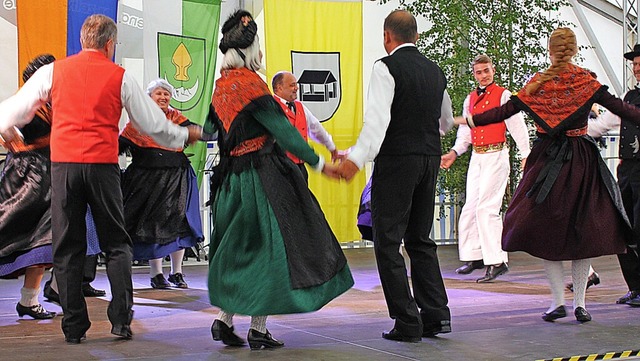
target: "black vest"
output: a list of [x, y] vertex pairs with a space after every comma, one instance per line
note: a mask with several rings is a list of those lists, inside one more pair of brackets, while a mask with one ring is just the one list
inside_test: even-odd
[[439, 121], [444, 91], [446, 87], [446, 79], [441, 69], [434, 63], [421, 54], [414, 46], [399, 48], [394, 54], [380, 59], [388, 68], [395, 82], [394, 96], [391, 108], [391, 120], [378, 155], [406, 155], [410, 154], [438, 156], [442, 155], [439, 130]]
[[[620, 136], [619, 157], [623, 159], [640, 159], [640, 127], [636, 122], [622, 118], [620, 128]], [[636, 106], [636, 107], [640, 107], [640, 90], [636, 88], [627, 92], [624, 98], [624, 101]]]

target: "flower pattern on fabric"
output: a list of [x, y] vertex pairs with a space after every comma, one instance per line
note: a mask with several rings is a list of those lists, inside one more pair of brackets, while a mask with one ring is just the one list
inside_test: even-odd
[[[571, 117], [575, 113], [595, 95], [597, 91], [603, 87], [588, 71], [573, 64], [567, 64], [567, 70], [556, 76], [552, 79], [545, 82], [532, 94], [527, 94], [524, 89], [514, 95], [534, 113], [540, 115], [540, 117], [548, 127], [552, 129]], [[529, 82], [534, 82], [538, 81], [541, 75], [538, 72]], [[546, 132], [542, 125], [536, 120], [538, 131]]]
[[253, 100], [265, 95], [272, 96], [268, 87], [256, 73], [246, 68], [238, 69], [225, 69], [220, 72], [222, 76], [216, 83], [216, 88], [212, 100], [212, 104], [226, 132], [228, 132], [236, 116]]

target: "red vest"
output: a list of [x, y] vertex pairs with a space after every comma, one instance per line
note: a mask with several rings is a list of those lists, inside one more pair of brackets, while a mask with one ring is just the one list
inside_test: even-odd
[[[493, 83], [486, 88], [486, 92], [479, 96], [478, 96], [476, 91], [470, 92], [469, 110], [470, 114], [474, 115], [482, 113], [487, 110], [501, 106], [501, 98], [505, 89]], [[472, 128], [472, 145], [486, 145], [504, 142], [506, 141], [506, 125], [504, 121], [501, 122]]]
[[122, 111], [121, 91], [124, 69], [109, 60], [101, 53], [94, 51], [82, 51], [77, 54], [54, 62], [53, 79], [51, 92], [52, 116], [51, 145], [51, 162], [87, 163], [107, 163], [116, 164], [118, 160], [118, 144], [119, 122]]
[[[281, 106], [291, 124], [297, 129], [306, 142], [308, 139], [308, 135], [307, 122], [302, 103], [298, 101], [294, 101], [296, 109], [296, 113], [294, 114], [285, 103], [284, 103], [278, 98], [274, 97], [279, 105]], [[294, 163], [299, 164], [304, 163], [304, 162], [291, 153], [287, 152], [287, 155]]]

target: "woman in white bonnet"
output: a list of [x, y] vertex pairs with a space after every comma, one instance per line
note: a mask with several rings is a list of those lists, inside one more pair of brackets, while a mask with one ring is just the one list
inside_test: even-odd
[[[119, 139], [120, 153], [129, 152], [132, 156], [132, 163], [125, 171], [122, 183], [126, 229], [132, 239], [135, 260], [148, 260], [150, 268], [150, 283], [153, 288], [166, 289], [172, 285], [178, 288], [188, 288], [182, 268], [182, 262], [186, 248], [194, 247], [196, 243], [203, 240], [197, 183], [194, 171], [182, 148], [171, 149], [160, 146], [152, 138], [137, 131], [132, 125], [128, 124], [123, 131]], [[181, 126], [187, 126], [192, 124], [181, 112], [171, 107], [170, 102], [174, 92], [173, 86], [166, 79], [157, 79], [150, 82], [147, 88], [147, 93], [166, 114], [167, 120]], [[167, 255], [171, 258], [171, 270], [167, 280], [163, 275], [162, 262]]]

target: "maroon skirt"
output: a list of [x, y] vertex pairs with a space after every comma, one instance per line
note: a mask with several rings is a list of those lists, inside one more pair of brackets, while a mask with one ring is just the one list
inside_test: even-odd
[[[586, 137], [566, 137], [555, 139], [543, 135], [537, 140], [527, 161], [523, 177], [505, 214], [501, 248], [506, 251], [523, 251], [540, 258], [554, 261], [582, 259], [621, 253], [625, 253], [625, 242], [631, 238], [631, 229], [622, 205], [619, 189], [613, 177], [602, 160], [597, 147], [591, 139]], [[554, 177], [556, 181], [544, 183], [547, 177]]]

